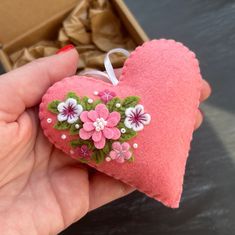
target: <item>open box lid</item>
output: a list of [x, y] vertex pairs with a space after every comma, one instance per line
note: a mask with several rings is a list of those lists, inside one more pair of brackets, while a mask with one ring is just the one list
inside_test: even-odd
[[21, 34], [26, 34], [30, 31], [49, 20], [52, 17], [63, 12], [67, 12], [78, 3], [78, 0], [18, 0], [0, 0], [0, 43], [4, 47], [8, 47], [13, 44], [18, 38], [24, 36]]

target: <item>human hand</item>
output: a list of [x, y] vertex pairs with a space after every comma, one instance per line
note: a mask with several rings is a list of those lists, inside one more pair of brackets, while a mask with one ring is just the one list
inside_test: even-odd
[[[8, 235], [24, 234], [29, 235], [43, 235], [56, 234], [85, 215], [86, 213], [111, 201], [121, 197], [135, 190], [127, 185], [121, 182], [103, 174], [95, 171], [91, 172], [89, 167], [81, 164], [70, 158], [50, 144], [43, 134], [39, 126], [37, 105], [39, 104], [42, 96], [51, 85], [65, 77], [73, 75], [76, 71], [78, 60], [78, 54], [74, 48], [63, 53], [49, 57], [40, 59], [33, 62], [11, 72], [0, 76], [0, 193], [0, 228], [1, 234]], [[203, 86], [201, 94], [201, 101], [205, 100], [210, 94], [210, 89], [208, 83], [203, 80]], [[199, 127], [203, 118], [201, 112], [198, 110], [195, 129]]]

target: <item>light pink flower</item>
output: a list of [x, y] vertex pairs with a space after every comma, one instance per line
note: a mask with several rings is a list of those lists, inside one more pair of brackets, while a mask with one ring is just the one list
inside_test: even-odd
[[106, 139], [110, 139], [115, 140], [119, 139], [121, 134], [119, 129], [116, 126], [120, 120], [121, 116], [118, 112], [111, 112], [110, 114], [107, 108], [104, 104], [98, 104], [95, 109], [96, 110], [86, 111], [82, 112], [80, 118], [83, 123], [83, 128], [80, 129], [79, 134], [80, 138], [84, 140], [90, 139], [91, 137], [94, 142], [94, 144], [97, 149], [101, 149], [105, 147]]
[[76, 150], [76, 154], [77, 153], [79, 157], [86, 158], [90, 158], [92, 153], [89, 149], [87, 145], [83, 144], [85, 145], [81, 145], [83, 146], [77, 148]]
[[122, 163], [126, 160], [129, 160], [131, 158], [132, 154], [130, 150], [130, 145], [126, 142], [122, 143], [118, 142], [114, 142], [112, 145], [112, 149], [113, 149], [109, 154], [109, 155], [112, 160], [116, 160], [117, 162]]
[[98, 95], [104, 103], [106, 103], [115, 97], [116, 97], [116, 93], [108, 90], [107, 89], [103, 91], [98, 93]]

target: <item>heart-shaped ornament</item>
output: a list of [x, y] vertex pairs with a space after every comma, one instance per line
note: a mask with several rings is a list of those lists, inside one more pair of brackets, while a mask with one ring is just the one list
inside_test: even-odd
[[44, 96], [40, 108], [40, 114], [41, 124], [45, 134], [54, 145], [72, 157], [136, 188], [140, 191], [170, 207], [174, 208], [178, 207], [182, 191], [183, 178], [194, 127], [199, 102], [201, 79], [199, 65], [194, 53], [180, 43], [170, 40], [161, 39], [147, 42], [137, 48], [125, 62], [119, 82], [116, 86], [101, 80], [86, 76], [75, 76], [66, 78], [50, 87]]

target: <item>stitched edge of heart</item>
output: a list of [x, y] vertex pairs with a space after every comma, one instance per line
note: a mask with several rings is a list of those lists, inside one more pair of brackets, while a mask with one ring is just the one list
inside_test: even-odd
[[[169, 202], [169, 199], [162, 197], [151, 192], [140, 189], [135, 185], [127, 180], [112, 174], [112, 173], [101, 170], [94, 164], [88, 164], [100, 172], [105, 173], [105, 174], [123, 182], [127, 184], [150, 197], [162, 203], [166, 206], [173, 208], [178, 208], [183, 188], [183, 184], [185, 172], [185, 168], [184, 170], [182, 179], [181, 188], [174, 199]], [[147, 45], [150, 43], [154, 43], [163, 42], [171, 44], [175, 46], [176, 45], [187, 53], [192, 57], [196, 71], [198, 71], [199, 76], [201, 77], [200, 69], [198, 59], [197, 61], [196, 55], [185, 46], [181, 43], [171, 39], [170, 40], [164, 39], [154, 40], [145, 42], [145, 43], [139, 46], [132, 52], [129, 57], [125, 62], [122, 71], [122, 73], [119, 79], [121, 81], [124, 77], [127, 70], [130, 62], [137, 53]], [[57, 82], [49, 88], [43, 97], [40, 105], [39, 112], [39, 117], [42, 124], [43, 116], [43, 108], [47, 106], [45, 106], [45, 101], [47, 96], [50, 95], [50, 91], [55, 89], [63, 83], [65, 83], [72, 78], [69, 77]], [[56, 143], [50, 135], [47, 130], [48, 128], [42, 127], [43, 131], [45, 135], [48, 139], [56, 148], [61, 150], [68, 155], [71, 155], [63, 149]], [[195, 104], [195, 114], [194, 125], [196, 122], [196, 115], [200, 102], [199, 97], [200, 99], [200, 93], [201, 87], [198, 87], [198, 100]], [[191, 137], [189, 140], [187, 149], [189, 154], [190, 146], [193, 136], [194, 126], [193, 124], [191, 132]], [[91, 80], [97, 81], [96, 79], [89, 77], [85, 77]], [[109, 84], [101, 80], [98, 82], [104, 82], [106, 85]], [[185, 163], [186, 164], [188, 158], [188, 154]]]

